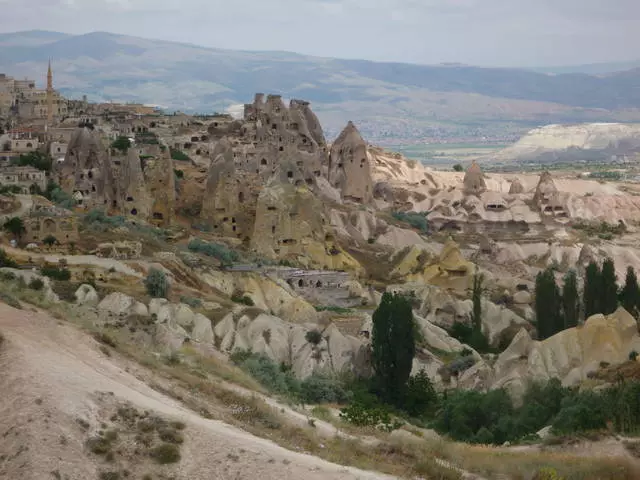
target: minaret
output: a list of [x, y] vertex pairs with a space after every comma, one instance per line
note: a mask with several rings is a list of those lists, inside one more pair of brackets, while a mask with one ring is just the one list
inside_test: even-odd
[[47, 125], [51, 126], [53, 122], [53, 92], [54, 94], [53, 85], [53, 77], [51, 65], [51, 61], [49, 60], [47, 76]]

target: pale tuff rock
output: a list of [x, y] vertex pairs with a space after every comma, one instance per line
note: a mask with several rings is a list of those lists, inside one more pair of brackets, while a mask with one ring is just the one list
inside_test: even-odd
[[336, 189], [341, 190], [343, 197], [363, 203], [371, 201], [373, 194], [373, 184], [369, 159], [367, 153], [367, 146], [354, 124], [350, 121], [332, 145], [328, 167], [328, 180]]
[[175, 193], [172, 162], [167, 153], [161, 153], [147, 162], [151, 166], [148, 172], [143, 171], [143, 164], [135, 148], [131, 146], [125, 151], [107, 147], [99, 131], [88, 127], [79, 127], [73, 134], [69, 143], [64, 162], [54, 164], [53, 175], [64, 190], [73, 196], [78, 206], [87, 210], [96, 209], [104, 210], [111, 214], [119, 214], [151, 221], [162, 226], [168, 226], [174, 216]]
[[84, 305], [93, 306], [98, 305], [99, 301], [99, 297], [94, 287], [87, 284], [82, 284], [76, 291], [74, 295], [76, 299], [76, 304], [80, 305]]
[[119, 292], [114, 292], [105, 297], [98, 305], [98, 310], [102, 315], [117, 317], [124, 317], [132, 315], [150, 316], [146, 306], [140, 302], [137, 302], [134, 298]]
[[467, 170], [463, 180], [464, 190], [466, 194], [470, 194], [475, 195], [485, 192], [487, 188], [482, 171], [479, 165], [474, 160], [471, 165]]
[[574, 386], [587, 379], [589, 373], [597, 371], [601, 362], [606, 362], [612, 365], [620, 364], [626, 361], [631, 351], [640, 351], [640, 339], [636, 320], [620, 306], [612, 315], [604, 316], [599, 314], [591, 317], [583, 325], [565, 330], [543, 341], [533, 341], [523, 329], [514, 339], [509, 347], [498, 358], [494, 367], [494, 380], [491, 388], [506, 387], [514, 397], [521, 396], [530, 381], [547, 381], [552, 378], [559, 378], [565, 386]]
[[521, 182], [518, 178], [515, 178], [512, 182], [510, 187], [509, 190], [509, 194], [521, 194], [525, 193], [525, 191], [524, 187]]

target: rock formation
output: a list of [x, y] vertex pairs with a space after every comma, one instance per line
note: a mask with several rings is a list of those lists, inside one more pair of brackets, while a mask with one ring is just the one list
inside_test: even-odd
[[54, 165], [54, 177], [64, 190], [73, 196], [78, 207], [85, 210], [100, 209], [115, 215], [124, 215], [153, 221], [162, 226], [169, 226], [174, 216], [175, 196], [175, 187], [172, 160], [168, 157], [168, 153], [163, 153], [147, 161], [148, 171], [143, 170], [143, 163], [133, 145], [124, 150], [105, 146], [100, 132], [94, 128], [84, 126], [76, 129], [71, 138], [64, 161]]
[[463, 184], [464, 192], [467, 194], [472, 194], [476, 195], [485, 192], [487, 188], [482, 171], [478, 163], [477, 164], [474, 160], [471, 165], [467, 170], [464, 177]]
[[521, 182], [518, 178], [515, 178], [512, 182], [509, 190], [509, 194], [522, 194], [525, 192], [524, 187]]
[[373, 187], [370, 166], [367, 153], [367, 146], [354, 124], [350, 121], [332, 145], [328, 167], [328, 179], [332, 186], [342, 192], [342, 197], [363, 203], [368, 203], [373, 197]]

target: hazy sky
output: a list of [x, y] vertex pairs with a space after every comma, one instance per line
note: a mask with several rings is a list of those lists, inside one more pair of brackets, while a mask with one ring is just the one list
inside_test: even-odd
[[482, 65], [523, 66], [560, 65], [639, 59], [640, 38], [640, 0], [28, 0], [0, 0], [0, 32], [40, 29], [77, 33], [103, 31], [185, 42], [220, 48], [293, 51], [315, 55], [424, 63], [458, 62]]

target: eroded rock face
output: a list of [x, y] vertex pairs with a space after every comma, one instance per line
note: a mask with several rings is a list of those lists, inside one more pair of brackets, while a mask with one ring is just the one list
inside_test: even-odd
[[169, 226], [175, 213], [175, 190], [173, 164], [168, 154], [159, 152], [146, 162], [149, 166], [148, 170], [143, 169], [143, 163], [133, 144], [124, 150], [107, 146], [107, 142], [96, 128], [80, 127], [72, 135], [67, 151], [64, 162], [55, 164], [53, 173], [58, 182], [65, 191], [72, 195], [78, 207], [88, 210], [99, 209], [111, 214], [152, 221], [161, 226]]
[[362, 203], [369, 203], [373, 197], [373, 185], [370, 162], [367, 151], [367, 146], [354, 124], [350, 121], [332, 145], [328, 166], [328, 178], [331, 185], [342, 192], [342, 196]]
[[98, 305], [98, 310], [101, 315], [108, 317], [123, 318], [132, 315], [148, 316], [149, 314], [147, 306], [135, 300], [134, 298], [120, 292], [113, 292], [104, 298]]
[[487, 189], [483, 174], [479, 165], [474, 160], [471, 166], [467, 170], [464, 177], [463, 182], [464, 189], [465, 193], [474, 195], [482, 193], [486, 191]]
[[75, 293], [76, 303], [80, 305], [96, 306], [99, 302], [99, 297], [94, 287], [87, 284], [83, 284], [77, 289]]
[[588, 318], [584, 325], [568, 329], [542, 341], [533, 341], [525, 330], [521, 330], [509, 346], [498, 358], [494, 366], [494, 380], [491, 388], [506, 388], [516, 398], [521, 397], [530, 381], [544, 382], [556, 377], [566, 386], [574, 386], [587, 379], [589, 373], [597, 371], [602, 361], [614, 365], [626, 362], [631, 351], [640, 349], [640, 338], [636, 321], [622, 306], [612, 314], [605, 316], [599, 314]]

